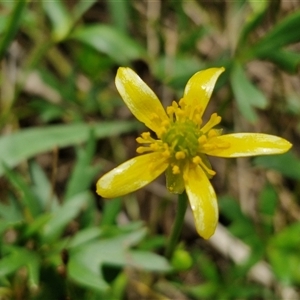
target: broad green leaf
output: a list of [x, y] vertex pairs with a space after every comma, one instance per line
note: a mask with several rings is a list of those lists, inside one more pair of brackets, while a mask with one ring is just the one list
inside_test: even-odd
[[151, 252], [136, 250], [130, 250], [128, 254], [131, 260], [134, 267], [139, 269], [146, 270], [152, 272], [167, 272], [171, 270], [171, 267], [166, 258]]
[[82, 123], [66, 125], [56, 125], [44, 127], [25, 129], [21, 131], [8, 135], [0, 137], [0, 163], [0, 176], [4, 173], [3, 162], [9, 167], [14, 167], [24, 160], [30, 158], [39, 153], [53, 150], [58, 147], [64, 147], [82, 143], [88, 139], [90, 131], [94, 130], [95, 137], [100, 138], [117, 135], [121, 133], [128, 132], [137, 128], [137, 123], [133, 122], [120, 121], [116, 122], [106, 122], [91, 124]]
[[43, 229], [42, 237], [45, 241], [49, 242], [53, 241], [59, 237], [65, 228], [79, 213], [88, 203], [91, 199], [91, 195], [87, 192], [76, 195], [67, 202], [65, 202], [62, 206], [57, 208], [56, 210], [52, 212], [52, 217], [45, 225]]
[[42, 1], [45, 12], [49, 18], [52, 24], [52, 34], [54, 41], [58, 42], [66, 38], [71, 28], [72, 24], [71, 17], [65, 6], [65, 4], [60, 0], [52, 1], [44, 0]]
[[0, 44], [0, 60], [1, 60], [8, 49], [9, 46], [16, 34], [22, 20], [22, 17], [26, 7], [27, 1], [25, 0], [18, 0], [20, 1], [15, 1], [13, 9], [9, 17], [6, 21], [5, 27], [4, 34], [1, 35]]
[[93, 25], [79, 28], [74, 31], [70, 37], [75, 40], [79, 41], [90, 46], [94, 48], [100, 52], [104, 53], [113, 59], [117, 63], [122, 65], [130, 63], [130, 61], [136, 59], [141, 58], [145, 56], [145, 50], [133, 39], [126, 35], [121, 31], [111, 26], [105, 25]]
[[257, 119], [257, 115], [254, 108], [265, 108], [267, 104], [267, 100], [261, 91], [257, 89], [247, 77], [242, 67], [239, 63], [235, 63], [232, 69], [230, 79], [233, 92], [239, 109], [246, 119], [251, 122], [255, 122]]
[[300, 259], [299, 255], [300, 247], [300, 222], [297, 222], [286, 228], [273, 237], [268, 246], [268, 253], [271, 264], [276, 275], [280, 280], [287, 284], [300, 284]]
[[[103, 276], [101, 272], [101, 267], [104, 265], [112, 265], [121, 267], [130, 266], [139, 268], [150, 271], [158, 271], [165, 272], [170, 270], [170, 267], [166, 259], [155, 254], [136, 250], [130, 250], [130, 248], [134, 246], [144, 238], [147, 231], [143, 228], [132, 232], [98, 240], [87, 243], [70, 250], [70, 260], [68, 266], [68, 274], [77, 282], [87, 287], [92, 286], [93, 288], [97, 288], [97, 284], [99, 284], [98, 290], [102, 290], [107, 287], [103, 283]], [[86, 278], [80, 278], [80, 272], [84, 272], [83, 277], [86, 276]], [[94, 276], [93, 280], [90, 279]]]
[[[68, 277], [77, 283], [87, 288], [90, 288], [94, 290], [102, 292], [108, 290], [109, 286], [102, 277], [100, 271], [100, 267], [98, 271], [94, 269], [92, 270], [88, 267], [84, 261], [81, 261], [76, 258], [74, 259], [70, 259], [69, 263], [68, 264]], [[89, 258], [92, 259], [92, 257]]]
[[273, 217], [275, 214], [277, 206], [278, 200], [278, 196], [276, 192], [272, 186], [270, 185], [266, 185], [260, 194], [258, 204], [260, 212], [263, 214], [271, 217], [273, 223]]
[[69, 249], [77, 247], [87, 243], [100, 237], [102, 233], [102, 230], [98, 227], [93, 227], [89, 228], [81, 230], [74, 236], [72, 238], [68, 243], [68, 247]]
[[275, 170], [279, 172], [283, 175], [287, 177], [289, 177], [293, 179], [300, 180], [300, 160], [290, 151], [288, 152], [280, 155], [264, 156], [256, 157], [254, 160], [254, 164], [257, 166]]

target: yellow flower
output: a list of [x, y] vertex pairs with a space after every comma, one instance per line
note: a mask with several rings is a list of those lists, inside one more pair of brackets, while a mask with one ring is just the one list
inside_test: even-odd
[[165, 171], [168, 190], [173, 193], [181, 193], [186, 190], [194, 217], [196, 228], [200, 236], [207, 239], [214, 233], [218, 220], [218, 210], [216, 194], [209, 180], [215, 173], [212, 169], [206, 155], [222, 157], [243, 157], [257, 155], [264, 155], [284, 153], [292, 146], [289, 142], [279, 137], [265, 134], [251, 133], [222, 134], [222, 130], [213, 128], [220, 123], [221, 117], [214, 112], [206, 124], [202, 124], [202, 117], [210, 98], [216, 81], [225, 68], [212, 68], [198, 72], [191, 77], [185, 88], [183, 97], [178, 103], [173, 101], [172, 105], [165, 110], [157, 97], [154, 93], [132, 69], [120, 67], [116, 76], [116, 87], [128, 107], [138, 120], [146, 125], [156, 136], [149, 132], [144, 132], [136, 139], [140, 145], [136, 150], [141, 155], [131, 159], [110, 171], [97, 181], [97, 193], [104, 198], [112, 198], [124, 195], [143, 187], [152, 181]]

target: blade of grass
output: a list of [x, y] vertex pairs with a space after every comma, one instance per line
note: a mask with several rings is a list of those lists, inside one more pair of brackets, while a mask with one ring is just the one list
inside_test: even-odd
[[26, 7], [27, 1], [25, 0], [18, 0], [20, 1], [16, 1], [16, 2], [10, 17], [8, 20], [4, 35], [2, 37], [0, 40], [0, 60], [2, 59], [6, 52], [10, 44], [14, 38], [16, 34], [20, 24], [22, 20], [22, 15]]
[[[137, 122], [119, 121], [117, 122], [105, 122], [94, 124], [84, 124], [84, 123], [65, 125], [57, 125], [40, 128], [26, 129], [16, 133], [0, 137], [0, 161], [4, 162], [9, 167], [14, 167], [22, 161], [34, 156], [39, 153], [52, 150], [58, 147], [66, 147], [84, 142], [88, 139], [90, 131], [93, 128], [96, 138], [102, 138], [112, 136], [131, 131], [137, 129]], [[4, 173], [3, 164], [0, 164], [0, 176]]]

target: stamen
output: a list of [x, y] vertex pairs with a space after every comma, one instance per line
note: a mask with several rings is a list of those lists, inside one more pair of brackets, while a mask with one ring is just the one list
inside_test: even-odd
[[141, 146], [137, 148], [136, 151], [137, 153], [141, 154], [146, 152], [150, 152], [153, 150], [149, 147], [147, 147]]
[[194, 163], [201, 166], [204, 170], [207, 173], [212, 176], [216, 174], [216, 172], [208, 168], [199, 156], [195, 156], [192, 161], [194, 162], [192, 163]]
[[180, 174], [180, 168], [176, 165], [175, 164], [172, 168], [172, 172], [174, 175], [179, 174]]
[[207, 132], [212, 128], [221, 122], [221, 117], [219, 116], [215, 113], [213, 113], [210, 118], [210, 119], [206, 124], [206, 125], [201, 128], [202, 133], [206, 133]]
[[187, 156], [186, 155], [184, 151], [179, 151], [175, 153], [175, 158], [178, 160], [183, 159]]
[[141, 134], [142, 138], [146, 139], [150, 138], [150, 132], [144, 132]]
[[201, 146], [207, 142], [207, 138], [206, 135], [202, 135], [198, 138], [198, 142], [200, 146]]

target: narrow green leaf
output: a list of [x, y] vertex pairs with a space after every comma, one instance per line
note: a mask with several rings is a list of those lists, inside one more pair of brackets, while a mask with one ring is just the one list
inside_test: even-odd
[[52, 34], [54, 41], [58, 42], [66, 38], [71, 28], [71, 17], [64, 4], [61, 0], [51, 1], [43, 0], [43, 7], [50, 20], [52, 24]]
[[98, 0], [88, 0], [90, 1], [82, 0], [78, 0], [76, 4], [74, 8], [73, 7], [72, 16], [73, 22], [75, 22], [79, 19], [80, 19], [82, 15], [92, 7], [97, 1]]
[[77, 160], [74, 169], [73, 169], [69, 180], [67, 186], [67, 190], [64, 199], [67, 200], [73, 196], [79, 193], [85, 191], [89, 187], [97, 172], [99, 172], [99, 168], [95, 168], [91, 166], [91, 163], [95, 153], [96, 147], [96, 143], [95, 136], [93, 130], [91, 130], [85, 149], [79, 148], [78, 146], [77, 153]]
[[254, 31], [256, 27], [260, 25], [264, 19], [267, 13], [267, 1], [263, 2], [264, 1], [251, 1], [251, 4], [255, 5], [258, 3], [260, 7], [258, 7], [255, 11], [250, 17], [245, 20], [245, 24], [243, 28], [242, 29], [239, 39], [237, 50], [239, 51], [239, 49], [243, 49], [243, 47], [246, 43], [248, 36]]
[[129, 17], [130, 2], [126, 1], [108, 1], [107, 3], [109, 10], [114, 26], [120, 30], [121, 31], [125, 33], [127, 32]]
[[83, 208], [91, 199], [91, 194], [87, 193], [82, 193], [77, 195], [64, 204], [52, 213], [52, 218], [44, 225], [42, 237], [45, 241], [49, 242], [53, 241], [59, 237], [69, 222], [76, 217]]
[[262, 56], [267, 57], [270, 52], [275, 52], [280, 48], [287, 45], [299, 42], [300, 40], [300, 30], [296, 30], [300, 27], [300, 12], [299, 10], [294, 13], [288, 16], [280, 22], [271, 30], [255, 45], [253, 50], [257, 56], [261, 57]]
[[98, 51], [104, 53], [110, 57], [119, 64], [128, 64], [132, 60], [136, 59], [141, 58], [145, 55], [145, 51], [137, 42], [126, 35], [121, 31], [111, 26], [105, 25], [95, 25], [91, 26], [87, 26], [76, 29], [70, 37], [75, 40], [79, 41], [92, 47]]
[[[93, 124], [88, 124], [82, 123], [66, 125], [58, 125], [28, 129], [23, 130], [10, 135], [0, 137], [0, 161], [4, 162], [9, 167], [14, 167], [24, 160], [25, 160], [39, 153], [52, 150], [58, 147], [66, 147], [84, 142], [88, 139], [91, 128], [93, 129], [96, 137], [101, 138], [117, 135], [121, 133], [128, 132], [137, 128], [137, 123], [131, 122], [117, 121], [119, 122], [105, 122]], [[4, 171], [3, 165], [0, 163], [0, 177]]]
[[9, 194], [6, 200], [6, 201], [5, 205], [4, 203], [0, 202], [0, 216], [2, 219], [7, 221], [7, 222], [12, 224], [21, 222], [23, 219], [22, 208], [19, 203], [17, 199], [11, 194]]
[[31, 258], [27, 263], [28, 273], [28, 281], [30, 288], [34, 289], [36, 290], [39, 286], [40, 267], [40, 260], [37, 254], [33, 254]]
[[111, 225], [115, 223], [116, 218], [120, 211], [122, 207], [122, 202], [120, 198], [115, 198], [117, 199], [114, 199], [107, 201], [104, 202], [103, 214], [101, 220], [101, 224], [102, 226], [107, 225]]
[[265, 108], [267, 104], [267, 100], [261, 91], [257, 89], [247, 77], [242, 67], [239, 63], [235, 63], [232, 69], [230, 79], [233, 92], [239, 109], [246, 119], [251, 122], [255, 122], [257, 119], [257, 115], [254, 108]]
[[4, 31], [4, 33], [1, 37], [0, 42], [0, 60], [2, 59], [10, 44], [14, 38], [16, 34], [22, 20], [22, 14], [23, 14], [26, 7], [27, 1], [25, 0], [20, 0], [15, 2], [15, 5], [8, 20], [7, 19], [6, 27]]
[[29, 170], [31, 177], [33, 186], [31, 187], [33, 192], [36, 196], [43, 211], [54, 210], [58, 205], [58, 200], [57, 198], [54, 194], [53, 196], [52, 185], [45, 173], [43, 169], [33, 160], [31, 160], [29, 164]]
[[289, 72], [290, 73], [296, 73], [299, 71], [300, 67], [300, 54], [298, 53], [286, 50], [278, 49], [278, 50], [270, 52], [269, 52], [267, 56], [262, 56], [259, 58], [265, 59], [271, 61], [285, 71]]
[[4, 164], [3, 165], [5, 172], [5, 174], [7, 178], [14, 187], [19, 194], [20, 192], [20, 200], [22, 204], [22, 208], [24, 216], [27, 216], [28, 211], [30, 215], [29, 220], [32, 219], [37, 216], [42, 212], [42, 208], [41, 207], [40, 202], [36, 196], [33, 192], [31, 188], [25, 180], [21, 175], [11, 170]]

